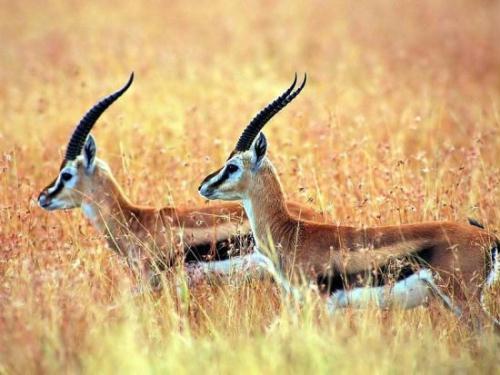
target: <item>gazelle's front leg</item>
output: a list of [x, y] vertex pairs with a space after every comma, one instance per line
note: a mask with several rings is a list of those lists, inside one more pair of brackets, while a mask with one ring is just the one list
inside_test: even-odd
[[144, 252], [133, 248], [127, 252], [127, 258], [126, 256], [127, 263], [134, 276], [136, 285], [132, 289], [132, 296], [139, 296], [149, 291], [159, 291], [162, 287], [160, 278], [158, 272], [155, 272], [155, 268], [152, 266], [152, 262], [150, 258], [144, 255]]
[[302, 302], [302, 297], [299, 291], [291, 285], [279, 267], [276, 267], [272, 260], [259, 251], [257, 248], [255, 248], [251, 260], [251, 264], [258, 268], [260, 268], [271, 275], [282, 291], [285, 296], [292, 296], [296, 302]]

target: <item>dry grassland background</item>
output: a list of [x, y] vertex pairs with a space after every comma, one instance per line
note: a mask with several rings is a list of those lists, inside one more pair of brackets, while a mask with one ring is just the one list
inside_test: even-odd
[[[263, 106], [289, 84], [295, 72], [308, 72], [309, 80], [304, 92], [267, 127], [270, 157], [278, 168], [288, 197], [326, 212], [332, 222], [348, 225], [396, 224], [429, 220], [465, 221], [472, 216], [496, 232], [500, 229], [500, 1], [311, 1], [307, 2], [235, 1], [0, 1], [0, 373], [267, 373], [499, 373], [499, 340], [489, 333], [475, 335], [439, 306], [408, 311], [348, 311], [329, 318], [313, 295], [308, 308], [291, 312], [284, 307], [271, 281], [204, 285], [179, 299], [167, 289], [160, 297], [131, 299], [129, 292], [134, 283], [123, 260], [107, 248], [103, 240], [78, 211], [48, 213], [37, 207], [35, 200], [40, 190], [56, 176], [67, 139], [79, 118], [99, 98], [121, 86], [133, 69], [137, 77], [131, 89], [101, 117], [93, 132], [98, 144], [98, 156], [106, 160], [133, 202], [155, 205], [205, 205], [196, 190], [201, 179], [225, 160], [243, 126]], [[499, 296], [489, 299], [492, 310], [500, 308]]]

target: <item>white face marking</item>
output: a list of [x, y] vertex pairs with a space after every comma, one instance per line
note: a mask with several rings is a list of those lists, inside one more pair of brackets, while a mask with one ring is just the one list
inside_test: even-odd
[[78, 177], [76, 168], [74, 162], [69, 161], [66, 165], [59, 173], [57, 178], [52, 186], [48, 187], [45, 194], [41, 194], [39, 198], [39, 204], [42, 208], [50, 211], [53, 210], [68, 209], [73, 208], [76, 206], [75, 202], [69, 200], [68, 198], [64, 199], [61, 198], [58, 192], [67, 189], [73, 189], [76, 185]]
[[70, 180], [64, 181], [65, 188], [69, 189], [73, 189], [74, 188], [76, 184], [78, 179], [77, 171], [74, 167], [70, 167], [68, 168], [64, 168], [61, 172], [59, 178], [60, 180], [61, 178], [62, 172], [71, 174], [73, 176]]
[[[211, 200], [215, 199], [228, 200], [230, 201], [235, 200], [240, 200], [242, 192], [238, 192], [235, 187], [242, 177], [244, 172], [244, 166], [240, 156], [236, 155], [226, 163], [222, 169], [215, 175], [208, 180], [204, 182], [200, 188], [199, 193], [204, 197]], [[233, 171], [230, 171], [230, 168], [237, 168]]]
[[[64, 184], [64, 188], [73, 189], [76, 184], [78, 178], [77, 173], [77, 169], [71, 164], [66, 166], [60, 171], [58, 176], [55, 182], [51, 187], [46, 190], [50, 194], [57, 190], [58, 186], [62, 183]], [[63, 173], [71, 174], [72, 178], [69, 180], [64, 180], [63, 182], [62, 177]]]
[[[78, 166], [83, 162], [83, 156], [79, 155], [76, 160], [68, 161], [60, 172], [55, 181], [51, 186], [46, 189], [45, 193], [40, 195], [38, 202], [43, 209], [51, 211], [53, 210], [68, 209], [79, 207], [80, 203], [66, 196], [65, 198], [61, 198], [57, 192], [59, 190], [74, 190], [80, 178], [83, 178], [80, 174]], [[110, 175], [111, 175], [109, 166], [103, 161], [97, 158], [96, 159], [93, 165], [102, 171]], [[63, 174], [67, 174], [72, 177], [68, 179], [63, 179]], [[55, 196], [50, 196], [55, 193]]]
[[51, 194], [55, 191], [56, 191], [57, 188], [60, 183], [60, 181], [61, 177], [59, 173], [58, 177], [55, 182], [54, 185], [53, 185], [49, 188], [47, 190], [48, 193]]
[[56, 189], [60, 182], [60, 177], [59, 175], [56, 181], [53, 186], [47, 189], [47, 192], [50, 194], [52, 194]]

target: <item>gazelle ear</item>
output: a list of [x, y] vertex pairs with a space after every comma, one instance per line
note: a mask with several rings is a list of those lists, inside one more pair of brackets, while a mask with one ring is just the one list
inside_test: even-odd
[[95, 141], [92, 135], [89, 134], [86, 141], [82, 151], [83, 160], [84, 166], [87, 172], [88, 173], [92, 173], [95, 165], [95, 161], [96, 153], [97, 149]]
[[266, 138], [262, 132], [261, 132], [253, 143], [251, 147], [252, 155], [252, 169], [255, 170], [259, 169], [266, 153], [267, 147], [267, 142]]

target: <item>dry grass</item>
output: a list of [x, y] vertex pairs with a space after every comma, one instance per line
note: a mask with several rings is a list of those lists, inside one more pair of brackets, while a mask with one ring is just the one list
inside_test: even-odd
[[[130, 299], [128, 291], [133, 282], [124, 263], [107, 249], [99, 235], [85, 221], [80, 212], [45, 213], [34, 204], [38, 191], [55, 176], [72, 125], [95, 100], [124, 82], [132, 69], [137, 75], [133, 88], [103, 116], [95, 130], [100, 156], [107, 161], [133, 201], [148, 204], [204, 204], [195, 191], [200, 179], [222, 163], [248, 118], [289, 83], [294, 72], [307, 71], [311, 80], [303, 93], [267, 130], [271, 157], [280, 171], [289, 197], [327, 212], [334, 222], [356, 225], [392, 224], [443, 219], [464, 222], [467, 216], [476, 217], [494, 231], [500, 229], [500, 46], [498, 42], [499, 1], [401, 1], [377, 0], [369, 2], [313, 1], [305, 3], [208, 1], [192, 2], [3, 1], [0, 10], [0, 114], [0, 373], [137, 373], [141, 372], [212, 373], [331, 373], [386, 372], [498, 373], [498, 339], [489, 334], [475, 336], [439, 306], [405, 312], [349, 311], [332, 319], [325, 315], [312, 297], [310, 307], [291, 314], [280, 301], [271, 283], [256, 282], [238, 286], [204, 286], [179, 302], [167, 290], [160, 298]], [[500, 309], [499, 295], [490, 302], [492, 308]]]

